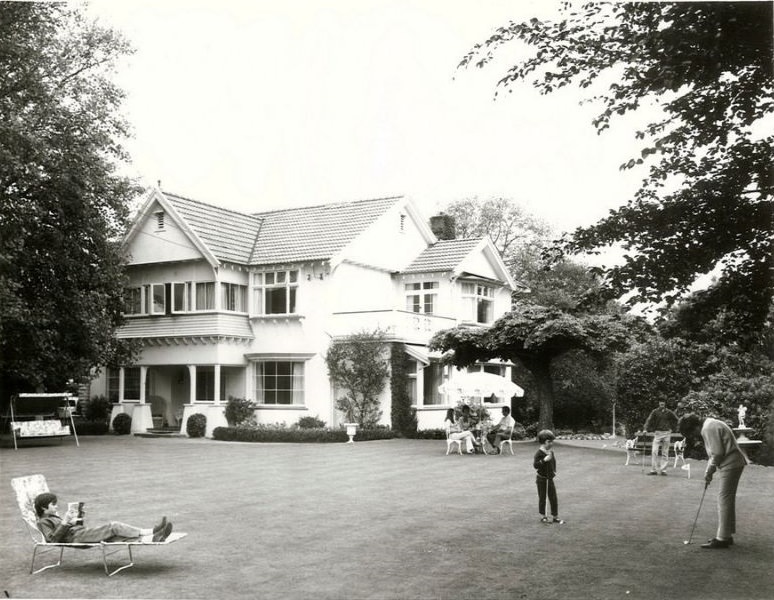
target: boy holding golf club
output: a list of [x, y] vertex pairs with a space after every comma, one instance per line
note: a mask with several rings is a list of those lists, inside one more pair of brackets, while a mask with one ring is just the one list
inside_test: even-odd
[[[554, 523], [561, 524], [565, 522], [558, 517], [558, 500], [554, 480], [556, 473], [556, 461], [553, 450], [553, 443], [555, 436], [551, 430], [541, 430], [536, 437], [541, 446], [534, 455], [533, 465], [537, 472], [536, 482], [538, 491], [539, 503], [539, 512], [541, 516], [541, 523], [548, 524]], [[546, 515], [546, 497], [549, 502], [552, 516], [550, 520]]]

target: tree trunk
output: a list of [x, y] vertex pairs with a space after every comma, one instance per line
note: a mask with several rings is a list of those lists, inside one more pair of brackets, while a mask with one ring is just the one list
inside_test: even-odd
[[546, 429], [553, 430], [553, 416], [554, 394], [552, 380], [550, 370], [551, 358], [544, 358], [530, 361], [524, 361], [525, 366], [534, 377], [537, 389], [537, 396], [540, 408], [539, 413], [539, 430]]

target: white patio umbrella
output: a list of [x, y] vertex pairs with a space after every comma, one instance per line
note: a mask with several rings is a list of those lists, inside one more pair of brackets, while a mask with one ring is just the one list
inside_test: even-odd
[[521, 397], [525, 394], [523, 389], [508, 379], [504, 377], [485, 372], [465, 372], [457, 374], [454, 379], [443, 384], [438, 388], [439, 392], [445, 394], [456, 394], [462, 396], [479, 396], [488, 397], [493, 394], [499, 397], [509, 398], [513, 396]]

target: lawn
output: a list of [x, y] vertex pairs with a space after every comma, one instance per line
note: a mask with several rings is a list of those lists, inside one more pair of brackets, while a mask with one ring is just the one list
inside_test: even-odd
[[[563, 525], [540, 525], [531, 459], [535, 443], [514, 444], [515, 456], [446, 456], [444, 441], [400, 440], [313, 445], [225, 443], [202, 439], [163, 439], [107, 436], [81, 438], [81, 448], [68, 440], [59, 445], [0, 450], [3, 486], [0, 496], [1, 590], [13, 598], [355, 598], [521, 598], [764, 599], [774, 590], [774, 468], [749, 466], [739, 483], [737, 544], [729, 550], [703, 550], [697, 545], [714, 535], [716, 484], [709, 488], [691, 546], [685, 545], [701, 497], [703, 462], [693, 460], [693, 479], [679, 468], [666, 477], [646, 477], [639, 466], [624, 466], [625, 453], [609, 448], [583, 448], [557, 444], [558, 490]], [[28, 575], [32, 547], [15, 505], [10, 478], [42, 472], [62, 503], [85, 500], [88, 522], [97, 523], [112, 519], [149, 527], [164, 513], [189, 537], [168, 547], [142, 547], [135, 552], [136, 566], [109, 578], [104, 575], [98, 551], [66, 550], [64, 566], [35, 575]]]

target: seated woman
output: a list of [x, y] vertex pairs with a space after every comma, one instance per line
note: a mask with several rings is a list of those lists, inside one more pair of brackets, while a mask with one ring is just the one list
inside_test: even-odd
[[466, 452], [470, 454], [474, 453], [474, 447], [475, 439], [471, 430], [464, 430], [455, 422], [454, 409], [449, 408], [447, 411], [444, 423], [446, 427], [448, 427], [450, 439], [464, 441], [466, 446]]
[[56, 543], [93, 543], [119, 541], [163, 542], [170, 534], [172, 530], [172, 524], [163, 517], [160, 523], [152, 528], [139, 528], [119, 522], [114, 521], [107, 524], [95, 527], [85, 527], [77, 523], [78, 516], [76, 511], [68, 511], [63, 518], [59, 517], [57, 506], [57, 498], [55, 494], [47, 492], [38, 495], [34, 501], [34, 507], [38, 518], [37, 523], [38, 528], [47, 542]]

